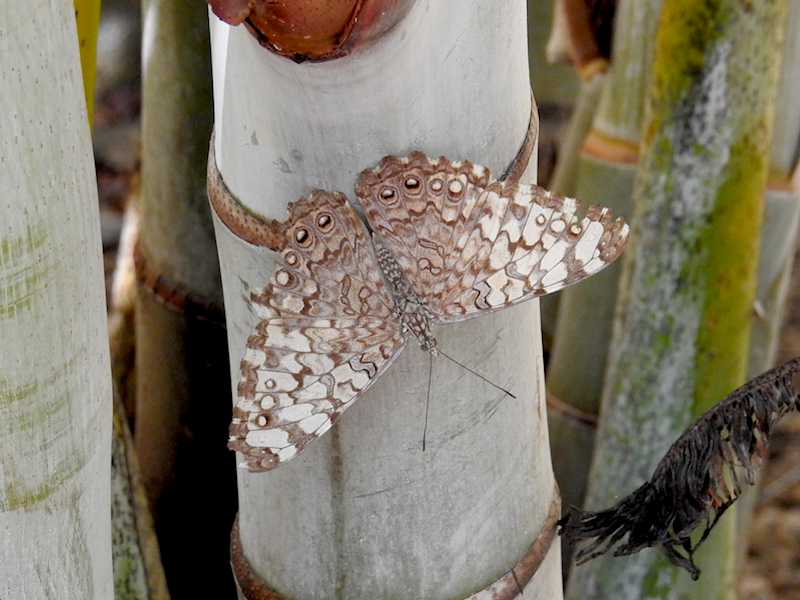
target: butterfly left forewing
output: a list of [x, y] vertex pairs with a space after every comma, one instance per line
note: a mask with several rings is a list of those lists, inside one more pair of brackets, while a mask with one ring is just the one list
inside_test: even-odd
[[281, 258], [267, 286], [251, 294], [254, 310], [261, 320], [248, 339], [246, 352], [241, 364], [241, 377], [230, 433], [229, 447], [245, 454], [245, 465], [252, 471], [270, 470], [291, 459], [326, 431], [361, 393], [365, 391], [396, 357], [405, 343], [393, 301], [381, 276], [366, 228], [341, 194], [315, 193], [292, 204], [289, 219], [278, 227]]

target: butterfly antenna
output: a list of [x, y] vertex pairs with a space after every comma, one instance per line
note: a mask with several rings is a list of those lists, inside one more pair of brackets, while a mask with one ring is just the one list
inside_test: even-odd
[[440, 349], [437, 348], [438, 353], [446, 358], [474, 375], [490, 385], [501, 391], [512, 398], [516, 399], [516, 396], [509, 391], [502, 387], [494, 383], [468, 367], [446, 354]]
[[432, 379], [432, 360], [433, 358], [431, 354], [429, 354], [429, 368], [428, 389], [427, 391], [426, 402], [424, 424], [422, 446], [422, 451], [424, 452], [426, 448], [426, 436], [428, 424], [428, 416], [430, 400], [430, 395]]

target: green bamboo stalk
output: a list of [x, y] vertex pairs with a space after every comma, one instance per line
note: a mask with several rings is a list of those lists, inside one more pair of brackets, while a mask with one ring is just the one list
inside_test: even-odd
[[[547, 180], [549, 171], [540, 161], [538, 176], [540, 184], [552, 190], [568, 196], [574, 196], [574, 187], [570, 184], [574, 179], [578, 150], [591, 124], [604, 75], [599, 73], [588, 81], [581, 81], [574, 66], [566, 64], [553, 64], [549, 62], [547, 47], [556, 25], [553, 18], [554, 3], [528, 0], [528, 39], [530, 80], [540, 114], [539, 147], [541, 152], [546, 152], [558, 144], [556, 168]], [[549, 347], [554, 331], [558, 309], [558, 294], [551, 294], [540, 299], [542, 334], [545, 347]], [[573, 111], [569, 121], [568, 130], [559, 145], [557, 132], [562, 126], [564, 116], [570, 107]], [[554, 182], [559, 177], [561, 189]]]
[[770, 181], [765, 202], [757, 293], [757, 317], [754, 321], [749, 363], [749, 378], [774, 367], [784, 303], [788, 289], [800, 210], [800, 200], [796, 187], [790, 182], [795, 168], [800, 137], [800, 85], [795, 74], [800, 56], [800, 0], [790, 0], [786, 22], [778, 97], [782, 100], [775, 106], [775, 122], [770, 155]]
[[[778, 96], [782, 101], [776, 104], [770, 160], [770, 178], [765, 198], [756, 295], [756, 308], [752, 327], [747, 379], [751, 379], [775, 365], [786, 300], [791, 282], [791, 274], [800, 216], [800, 195], [790, 179], [795, 168], [800, 137], [800, 87], [796, 75], [796, 66], [800, 57], [800, 0], [789, 0], [789, 9], [785, 24], [785, 35]], [[757, 483], [753, 488], [746, 490], [737, 502], [738, 531], [740, 539], [746, 539], [760, 487]], [[741, 565], [747, 553], [747, 544], [740, 544], [738, 560]]]
[[133, 444], [133, 440], [121, 402], [115, 401], [113, 420], [111, 486], [112, 550], [114, 569], [114, 600], [169, 600], [165, 576], [161, 562], [159, 548]]
[[579, 93], [569, 125], [560, 147], [558, 161], [548, 188], [566, 196], [575, 196], [580, 174], [581, 150], [586, 137], [592, 129], [598, 103], [604, 88], [608, 86], [606, 73], [599, 73], [589, 80], [581, 82]]
[[618, 4], [616, 17], [612, 59], [609, 80], [603, 90], [594, 125], [596, 131], [607, 138], [636, 146], [640, 143], [645, 104], [645, 96], [652, 66], [655, 33], [662, 0], [635, 1], [621, 0]]
[[552, 23], [554, 3], [535, 0], [527, 0], [528, 17], [527, 21], [528, 35], [529, 69], [532, 88], [536, 97], [537, 105], [547, 105], [568, 106], [573, 103], [579, 88], [579, 80], [571, 66], [563, 64], [550, 64], [546, 59], [546, 48], [550, 25]]
[[0, 598], [57, 598], [65, 600], [107, 600], [113, 596], [110, 507], [111, 382], [107, 346], [100, 233], [95, 176], [84, 94], [81, 85], [77, 34], [72, 3], [52, 0], [29, 3], [6, 2], [0, 6], [0, 180], [3, 192], [0, 206], [0, 460]]
[[[752, 3], [739, 0], [664, 0], [658, 35], [641, 159], [636, 182], [634, 236], [625, 258], [619, 319], [615, 324], [609, 371], [603, 394], [602, 415], [586, 505], [590, 508], [606, 507], [646, 479], [667, 447], [690, 421], [745, 380], [750, 322], [755, 287], [760, 223], [780, 54], [781, 26], [787, 3], [783, 0]], [[574, 570], [568, 588], [568, 598], [672, 598], [680, 588], [685, 598], [730, 599], [734, 592], [733, 519], [727, 514], [696, 557], [703, 574], [697, 584], [649, 551], [627, 558], [603, 557]]]
[[[552, 187], [559, 192], [581, 198], [584, 203], [597, 202], [613, 208], [620, 214], [629, 214], [642, 117], [653, 47], [654, 31], [660, 9], [661, 0], [643, 2], [622, 0], [619, 4], [612, 62], [601, 91], [592, 92], [593, 83], [583, 85], [585, 95], [574, 117], [576, 121], [586, 120], [585, 113], [597, 109], [588, 138], [583, 130], [582, 149], [573, 140], [564, 154], [560, 159]], [[547, 377], [548, 392], [570, 406], [592, 417], [598, 413], [612, 323], [620, 265], [613, 265], [602, 273], [560, 294], [560, 305]], [[576, 420], [573, 412], [554, 410], [551, 403], [549, 418], [555, 470], [565, 505], [582, 503], [594, 440], [594, 427], [589, 424], [591, 418]]]

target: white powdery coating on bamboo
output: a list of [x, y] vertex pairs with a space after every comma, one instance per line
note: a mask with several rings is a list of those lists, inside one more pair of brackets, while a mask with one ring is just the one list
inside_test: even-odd
[[[608, 430], [598, 445], [598, 462], [607, 466], [596, 474], [589, 486], [594, 490], [586, 505], [603, 506], [647, 479], [662, 455], [687, 424], [689, 406], [693, 397], [697, 339], [706, 300], [696, 289], [697, 283], [684, 281], [685, 272], [695, 272], [702, 257], [697, 255], [697, 244], [707, 226], [728, 161], [733, 137], [733, 127], [729, 121], [727, 73], [732, 41], [723, 39], [712, 52], [702, 78], [686, 94], [684, 114], [672, 123], [672, 129], [662, 134], [674, 149], [673, 160], [676, 169], [645, 182], [641, 196], [647, 198], [647, 208], [638, 224], [630, 292], [624, 310], [622, 344], [613, 345], [609, 362], [620, 373], [610, 372], [605, 394], [613, 389], [615, 398], [604, 421]], [[643, 348], [658, 356], [643, 361], [639, 354]], [[622, 448], [637, 447], [636, 453], [615, 448], [618, 442]], [[659, 336], [669, 341], [657, 343]], [[650, 146], [650, 153], [661, 151]]]

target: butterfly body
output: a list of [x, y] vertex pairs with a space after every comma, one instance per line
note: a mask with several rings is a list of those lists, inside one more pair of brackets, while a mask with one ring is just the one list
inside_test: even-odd
[[431, 323], [434, 318], [423, 299], [416, 293], [408, 280], [403, 273], [390, 251], [377, 237], [373, 235], [373, 243], [376, 253], [377, 263], [385, 278], [396, 306], [395, 313], [401, 324], [401, 331], [407, 335], [412, 335], [417, 338], [421, 349], [437, 355], [435, 347], [437, 343], [431, 332]]
[[617, 257], [624, 246], [629, 227], [620, 219], [612, 222], [610, 210], [594, 205], [580, 222], [575, 216], [577, 201], [547, 192], [538, 186], [492, 181], [488, 170], [468, 162], [452, 163], [443, 158], [432, 160], [417, 151], [405, 158], [387, 157], [374, 169], [363, 172], [355, 189], [370, 230], [342, 194], [317, 191], [291, 204], [287, 221], [272, 225], [280, 242], [281, 259], [267, 286], [252, 293], [253, 306], [261, 320], [248, 340], [228, 446], [244, 453], [249, 470], [269, 470], [287, 461], [332, 426], [337, 419], [394, 361], [410, 338], [415, 338], [422, 349], [437, 354], [431, 327], [485, 314], [562, 288], [598, 271]]

